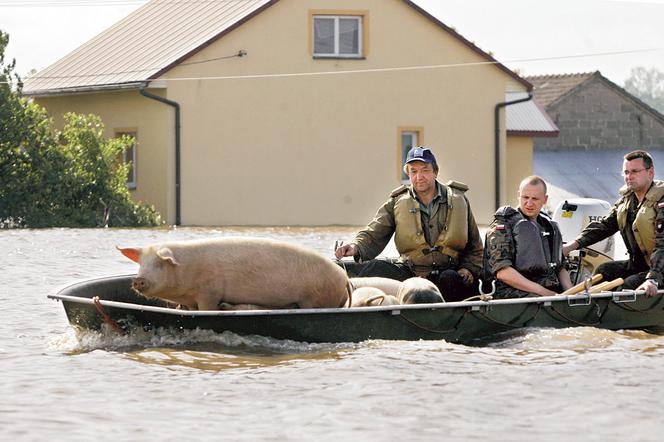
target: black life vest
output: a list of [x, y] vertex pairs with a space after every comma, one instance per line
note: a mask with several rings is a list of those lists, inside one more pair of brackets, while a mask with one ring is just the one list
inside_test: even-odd
[[[540, 213], [536, 223], [530, 220], [519, 211], [507, 206], [503, 206], [495, 214], [496, 221], [509, 226], [514, 242], [514, 255], [512, 259], [513, 267], [527, 278], [534, 278], [544, 275], [552, 269], [557, 270], [562, 262], [562, 238], [557, 223], [544, 213]], [[488, 265], [488, 247], [485, 247], [483, 278], [488, 280], [494, 277]]]

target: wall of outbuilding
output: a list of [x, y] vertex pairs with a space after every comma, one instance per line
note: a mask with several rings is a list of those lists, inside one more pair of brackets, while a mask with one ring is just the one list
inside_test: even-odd
[[664, 118], [659, 119], [629, 98], [604, 82], [596, 76], [580, 86], [578, 90], [571, 93], [546, 108], [548, 113], [560, 129], [560, 135], [556, 138], [538, 138], [535, 142], [535, 149], [611, 149], [638, 148], [647, 150], [664, 149]]

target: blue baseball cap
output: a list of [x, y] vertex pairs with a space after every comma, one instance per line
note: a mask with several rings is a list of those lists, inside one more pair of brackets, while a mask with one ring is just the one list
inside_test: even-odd
[[418, 146], [413, 146], [409, 151], [405, 162], [406, 164], [415, 161], [421, 161], [426, 163], [430, 163], [437, 164], [436, 160], [434, 155], [429, 148]]

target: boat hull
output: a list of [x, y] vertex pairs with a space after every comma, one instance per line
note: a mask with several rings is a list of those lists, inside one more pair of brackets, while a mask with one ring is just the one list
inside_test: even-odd
[[133, 292], [130, 287], [132, 275], [122, 275], [81, 282], [70, 286], [48, 297], [62, 301], [69, 321], [73, 326], [84, 329], [101, 330], [105, 323], [126, 332], [134, 327], [151, 329], [168, 328], [179, 330], [205, 329], [221, 333], [227, 331], [242, 335], [260, 335], [274, 338], [315, 343], [358, 342], [373, 339], [398, 340], [444, 340], [455, 343], [473, 343], [509, 331], [529, 327], [551, 327], [555, 328], [585, 326], [615, 330], [622, 329], [642, 329], [652, 331], [664, 330], [664, 303], [661, 295], [649, 298], [638, 292], [618, 292], [598, 294], [467, 302], [356, 308], [223, 311], [189, 311], [170, 308], [160, 300], [149, 300]]

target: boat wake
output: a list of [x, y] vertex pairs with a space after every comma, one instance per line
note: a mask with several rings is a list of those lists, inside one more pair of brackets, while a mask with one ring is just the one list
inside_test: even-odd
[[166, 329], [146, 330], [139, 328], [123, 335], [105, 327], [102, 332], [83, 330], [69, 329], [63, 334], [51, 339], [49, 347], [53, 350], [70, 355], [78, 355], [99, 350], [116, 353], [138, 362], [166, 366], [186, 366], [199, 369], [216, 371], [232, 368], [254, 368], [292, 363], [297, 361], [310, 360], [341, 359], [344, 353], [355, 350], [360, 344], [349, 343], [335, 344], [312, 344], [287, 340], [281, 340], [260, 336], [241, 336], [231, 332], [216, 333], [208, 330], [180, 330]]

